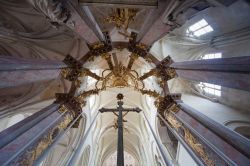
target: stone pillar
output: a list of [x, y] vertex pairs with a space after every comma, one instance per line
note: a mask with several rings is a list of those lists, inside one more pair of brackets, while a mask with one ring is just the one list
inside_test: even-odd
[[81, 110], [81, 104], [74, 99], [68, 99], [63, 101], [59, 101], [47, 107], [25, 119], [10, 127], [0, 133], [0, 165], [4, 166], [7, 165], [34, 165], [41, 155], [42, 156], [46, 149], [50, 147], [57, 138], [59, 136], [69, 127], [70, 127], [75, 119], [80, 116]]
[[200, 158], [202, 162], [206, 165], [240, 165], [247, 166], [250, 161], [249, 157], [250, 155], [249, 151], [250, 145], [249, 141], [233, 131], [207, 117], [199, 112], [188, 106], [183, 103], [177, 95], [169, 95], [157, 101], [158, 103], [157, 105], [159, 114], [163, 117], [169, 125], [186, 143], [194, 152], [195, 155]]
[[183, 78], [185, 79], [197, 81], [210, 83], [223, 86], [225, 87], [238, 89], [243, 90], [250, 91], [250, 57], [248, 56], [246, 57], [221, 58], [216, 59], [198, 60], [193, 61], [177, 62], [171, 64], [170, 67], [174, 68], [175, 69], [178, 76]]
[[0, 81], [1, 79], [0, 88], [2, 88], [13, 87], [26, 84], [31, 83], [54, 79], [58, 77], [60, 73], [60, 69], [66, 67], [66, 65], [62, 62], [53, 60], [33, 59], [18, 58], [5, 56], [1, 56], [0, 59]]
[[61, 61], [55, 60], [36, 59], [31, 59], [15, 57], [7, 56], [0, 56], [0, 71], [7, 71], [26, 70], [50, 70], [59, 69], [67, 67], [68, 66]]
[[159, 0], [158, 3], [158, 8], [150, 11], [150, 12], [147, 19], [146, 20], [143, 27], [140, 30], [140, 32], [138, 36], [138, 40], [140, 40], [140, 42], [150, 46], [154, 44], [154, 42], [160, 39], [166, 35], [170, 30], [171, 32], [171, 27], [169, 24], [165, 24], [163, 21], [163, 18], [162, 18], [165, 13], [163, 12], [166, 10], [167, 6], [169, 3], [169, 1], [161, 0]]

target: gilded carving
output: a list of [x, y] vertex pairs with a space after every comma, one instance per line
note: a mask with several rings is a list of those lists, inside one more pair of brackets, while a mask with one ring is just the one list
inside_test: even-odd
[[[67, 113], [63, 115], [63, 117], [58, 124], [55, 125], [50, 131], [46, 133], [48, 135], [46, 135], [41, 138], [40, 139], [37, 144], [34, 145], [29, 149], [15, 161], [14, 162], [13, 164], [16, 165], [21, 165], [26, 166], [33, 165], [35, 161], [36, 160], [40, 157], [45, 150], [53, 143], [54, 139], [61, 131], [65, 130], [72, 121], [73, 120], [73, 116], [69, 113]], [[59, 130], [58, 131], [55, 136], [55, 130]], [[63, 106], [59, 108], [65, 109], [65, 107]]]
[[76, 79], [74, 82], [74, 83], [77, 88], [81, 88], [80, 87], [82, 83], [80, 80]]
[[151, 97], [157, 98], [160, 97], [160, 94], [158, 93], [154, 90], [153, 91], [151, 90], [144, 90], [140, 89], [139, 91], [144, 95], [145, 94], [150, 96]]
[[210, 166], [214, 166], [215, 165], [213, 160], [210, 159], [202, 144], [200, 144], [198, 140], [196, 138], [190, 131], [190, 130], [185, 127], [182, 123], [175, 118], [174, 114], [169, 112], [165, 116], [166, 119], [175, 130], [180, 131], [178, 130], [183, 129], [184, 133], [184, 139], [189, 146], [196, 152], [198, 156], [202, 158], [202, 159], [206, 164], [206, 165]]
[[165, 116], [167, 119], [167, 120], [171, 125], [171, 126], [177, 130], [182, 127], [182, 124], [176, 119], [172, 113], [167, 113], [167, 115]]
[[120, 88], [127, 87], [133, 87], [138, 90], [138, 89], [142, 89], [144, 88], [144, 84], [140, 79], [139, 81], [139, 76], [137, 72], [134, 70], [130, 70], [124, 66], [123, 67], [122, 63], [117, 64], [119, 65], [114, 66], [112, 70], [108, 69], [104, 70], [102, 73], [102, 79], [96, 82], [96, 89], [99, 89], [104, 90], [108, 87], [116, 87]]
[[[72, 114], [68, 112], [69, 113], [64, 114], [63, 119], [61, 122], [62, 123], [60, 123], [55, 127], [59, 129], [59, 131], [61, 131], [65, 129], [66, 127], [67, 129], [67, 127], [74, 118], [73, 114]], [[52, 136], [53, 131], [52, 133], [51, 131], [50, 136]]]
[[125, 37], [129, 36], [127, 30], [129, 25], [134, 19], [138, 11], [137, 9], [129, 8], [116, 8], [111, 15], [104, 19], [105, 22], [111, 24], [115, 24], [115, 25], [118, 29], [122, 29], [124, 31], [119, 33], [124, 34]]
[[69, 110], [67, 108], [63, 103], [58, 110], [58, 112], [63, 113], [64, 113]]
[[60, 75], [65, 79], [72, 81], [73, 81], [77, 80], [77, 76], [78, 78], [80, 74], [80, 70], [79, 69], [69, 68], [64, 68], [62, 69], [61, 70]]
[[89, 62], [93, 62], [95, 59], [95, 55], [94, 57], [93, 55], [89, 57], [88, 60]]
[[176, 72], [174, 68], [168, 68], [166, 72], [168, 74], [166, 74], [168, 77], [168, 79], [171, 79], [175, 77], [176, 76]]
[[147, 45], [146, 45], [142, 43], [138, 43], [137, 45], [136, 43], [136, 47], [140, 48], [141, 49], [146, 51], [148, 49]]
[[92, 50], [93, 49], [97, 49], [103, 47], [104, 47], [104, 43], [102, 42], [97, 42], [91, 45]]
[[144, 58], [146, 62], [151, 63], [153, 63], [152, 59], [148, 56], [145, 56]]
[[175, 104], [177, 103], [173, 103], [168, 109], [169, 112], [173, 112], [176, 113], [181, 109]]
[[130, 56], [130, 58], [129, 63], [127, 68], [130, 70], [132, 67], [135, 60], [138, 59], [139, 55], [134, 53], [133, 52]]
[[105, 53], [101, 54], [101, 57], [106, 60], [110, 59], [111, 57], [112, 56], [108, 53]]
[[134, 60], [138, 59], [139, 57], [139, 55], [134, 53], [133, 52], [130, 56], [131, 59]]
[[110, 69], [112, 70], [113, 68], [112, 60], [111, 59], [111, 55], [108, 53], [105, 53], [101, 54], [101, 57], [106, 60], [108, 64]]
[[60, 74], [63, 78], [67, 78], [67, 76], [71, 73], [71, 69], [69, 68], [64, 68], [62, 69], [61, 70]]
[[197, 140], [187, 128], [184, 128], [184, 138], [185, 140], [194, 150], [202, 159], [206, 164], [206, 165], [210, 166], [214, 166], [215, 165], [213, 160], [210, 159], [206, 153], [203, 146], [202, 147], [202, 143], [201, 145]]

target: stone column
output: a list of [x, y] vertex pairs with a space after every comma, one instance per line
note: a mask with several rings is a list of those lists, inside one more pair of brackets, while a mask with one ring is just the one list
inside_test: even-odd
[[72, 122], [80, 116], [81, 112], [81, 104], [74, 99], [65, 99], [64, 101], [60, 100], [25, 119], [10, 127], [0, 133], [0, 165], [4, 166], [7, 165], [34, 165], [36, 161], [39, 157], [43, 155], [47, 148], [49, 148], [58, 137], [69, 127], [74, 124]]
[[224, 126], [216, 122], [202, 114], [198, 111], [186, 105], [180, 100], [180, 96], [176, 95], [169, 95], [157, 101], [158, 110], [159, 114], [163, 117], [172, 129], [176, 131], [178, 134], [194, 152], [195, 155], [200, 158], [202, 162], [206, 165], [238, 165], [247, 166], [250, 161], [249, 157], [250, 155], [249, 150], [250, 146], [250, 142], [245, 138]]
[[250, 91], [250, 56], [245, 57], [222, 58], [215, 59], [199, 60], [192, 61], [178, 62], [176, 62], [171, 64], [170, 67], [174, 68], [175, 69], [178, 76], [183, 78], [185, 79], [197, 81], [210, 83], [223, 86], [225, 87], [238, 89], [243, 90]]
[[67, 65], [62, 62], [53, 60], [33, 59], [18, 58], [6, 56], [1, 56], [0, 59], [0, 81], [1, 79], [0, 88], [2, 88], [13, 87], [30, 83], [54, 79], [58, 77], [60, 72], [60, 69], [66, 67]]

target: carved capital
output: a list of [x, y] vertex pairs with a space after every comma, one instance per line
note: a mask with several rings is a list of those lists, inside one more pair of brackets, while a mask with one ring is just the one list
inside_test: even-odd
[[175, 100], [180, 100], [181, 96], [180, 94], [171, 94], [163, 97], [159, 97], [155, 102], [155, 105], [157, 108], [160, 115], [162, 115], [162, 117], [165, 117], [168, 112], [173, 111], [175, 112], [179, 110], [177, 106], [177, 104]]
[[73, 96], [69, 94], [65, 93], [56, 93], [55, 95], [56, 101], [55, 99], [55, 103], [63, 103], [69, 101]]
[[175, 77], [176, 76], [176, 72], [175, 69], [169, 67], [167, 68], [164, 67], [160, 68], [162, 67], [157, 67], [157, 72], [155, 72], [155, 76], [159, 77], [163, 80], [161, 81], [167, 81]]
[[149, 49], [150, 49], [150, 47], [142, 43], [140, 43], [136, 42], [137, 33], [133, 32], [131, 32], [131, 35], [129, 39], [128, 48], [129, 51], [138, 55], [141, 57], [145, 58], [146, 57], [147, 57]]
[[58, 111], [62, 113], [66, 111], [70, 111], [74, 117], [75, 117], [81, 113], [82, 103], [81, 103], [75, 98], [71, 95], [70, 94], [62, 93], [56, 93], [56, 99], [55, 103], [61, 103], [61, 105]]
[[80, 74], [80, 69], [82, 68], [82, 64], [72, 57], [73, 56], [67, 55], [63, 61], [68, 67], [69, 68], [63, 68], [61, 71], [61, 76], [66, 79], [70, 81], [76, 81]]
[[107, 53], [113, 50], [112, 49], [111, 42], [109, 41], [105, 41], [107, 42], [99, 42], [89, 45], [88, 43], [88, 46], [90, 50], [91, 57], [96, 56]]
[[82, 104], [84, 103], [80, 103], [76, 98], [71, 98], [70, 100], [64, 103], [65, 107], [67, 107], [68, 110], [72, 112], [74, 118], [76, 118], [80, 113], [81, 115], [82, 109]]
[[70, 68], [63, 68], [62, 70], [61, 68], [61, 72], [60, 75], [64, 78], [70, 81], [74, 81], [77, 80], [77, 79], [80, 75], [80, 71], [76, 69]]
[[67, 55], [63, 61], [68, 67], [77, 69], [81, 69], [82, 68], [82, 64], [75, 59], [75, 58], [70, 55]]

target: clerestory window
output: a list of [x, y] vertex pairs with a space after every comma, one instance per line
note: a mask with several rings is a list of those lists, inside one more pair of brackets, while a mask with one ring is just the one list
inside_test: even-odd
[[211, 59], [222, 58], [222, 53], [210, 53], [212, 54], [207, 54], [202, 57], [202, 59]]
[[186, 32], [188, 36], [192, 37], [194, 36], [198, 37], [203, 35], [205, 34], [213, 31], [213, 28], [209, 25], [205, 19], [203, 19], [194, 24], [189, 27]]
[[207, 83], [200, 82], [199, 86], [205, 93], [216, 96], [220, 97], [221, 95], [221, 87], [222, 86], [218, 85]]

